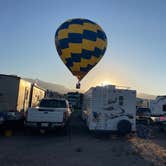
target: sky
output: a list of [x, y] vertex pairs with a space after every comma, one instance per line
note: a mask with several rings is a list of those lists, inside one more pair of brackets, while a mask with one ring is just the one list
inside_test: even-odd
[[57, 28], [66, 20], [72, 18], [87, 18], [97, 23], [102, 27], [106, 34], [108, 39], [108, 44], [107, 49], [103, 58], [85, 77], [81, 82], [81, 90], [86, 90], [92, 86], [104, 84], [112, 84], [122, 86], [131, 87], [139, 92], [157, 95], [162, 95], [166, 94], [166, 54], [166, 1], [164, 0], [90, 0], [23, 0], [0, 0], [0, 73], [17, 75], [23, 77], [38, 79], [49, 82], [63, 85], [74, 90], [77, 80], [65, 66], [59, 57], [54, 44], [54, 36]]

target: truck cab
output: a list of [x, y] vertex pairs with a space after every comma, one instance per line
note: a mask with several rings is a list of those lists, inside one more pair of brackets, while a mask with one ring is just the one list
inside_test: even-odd
[[26, 128], [27, 127], [43, 129], [51, 129], [59, 127], [64, 127], [66, 126], [70, 116], [71, 112], [68, 101], [64, 99], [51, 99], [45, 98], [40, 101], [39, 106], [33, 108], [29, 108], [27, 112], [25, 123]]

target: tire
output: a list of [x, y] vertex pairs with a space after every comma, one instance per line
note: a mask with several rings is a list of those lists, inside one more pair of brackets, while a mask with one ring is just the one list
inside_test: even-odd
[[67, 136], [68, 132], [68, 127], [66, 125], [64, 126], [60, 128], [59, 127], [59, 132], [61, 136]]
[[27, 136], [31, 135], [32, 132], [30, 128], [28, 127], [24, 127], [24, 135]]
[[131, 132], [132, 127], [131, 123], [127, 120], [120, 120], [118, 123], [117, 128], [118, 134], [121, 135], [125, 135]]
[[162, 123], [159, 127], [159, 129], [161, 132], [165, 132], [166, 130], [166, 125], [162, 125]]

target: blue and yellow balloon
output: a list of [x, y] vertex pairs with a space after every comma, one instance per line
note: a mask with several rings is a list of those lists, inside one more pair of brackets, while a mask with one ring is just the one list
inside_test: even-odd
[[72, 19], [68, 20], [62, 24], [60, 26], [57, 30], [55, 36], [55, 43], [57, 51], [60, 57], [64, 63], [74, 76], [76, 76], [78, 80], [77, 88], [79, 88], [79, 83], [83, 78], [100, 60], [103, 56], [105, 52], [107, 44], [107, 39], [106, 35], [100, 26], [93, 22], [87, 19], [81, 19], [75, 18], [77, 19]]

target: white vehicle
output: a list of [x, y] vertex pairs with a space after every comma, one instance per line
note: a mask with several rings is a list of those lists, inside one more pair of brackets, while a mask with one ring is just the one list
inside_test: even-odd
[[20, 120], [24, 120], [24, 116], [27, 109], [30, 107], [37, 105], [42, 98], [44, 98], [45, 94], [45, 90], [39, 87], [35, 84], [25, 80], [17, 76], [12, 75], [8, 75], [0, 74], [0, 123], [4, 122], [5, 123], [11, 122], [11, 121], [15, 122], [13, 124]]
[[151, 100], [149, 106], [151, 110], [151, 114], [154, 115], [162, 115], [166, 114], [166, 96], [157, 96], [155, 100]]
[[39, 105], [39, 107], [31, 108], [28, 109], [25, 124], [25, 126], [31, 128], [47, 129], [51, 129], [59, 127], [65, 127], [69, 119], [71, 112], [71, 111], [69, 107], [68, 101], [64, 99], [50, 99], [44, 98], [46, 99], [42, 99]]
[[89, 90], [84, 94], [83, 109], [82, 118], [85, 120], [89, 130], [94, 131], [104, 131], [108, 132], [113, 131], [117, 131], [121, 134], [126, 134], [132, 131], [136, 131], [136, 123], [135, 125], [136, 117], [136, 91], [134, 90], [122, 89], [118, 89], [114, 86], [112, 85], [108, 85], [106, 86], [99, 86], [92, 88]]
[[149, 105], [151, 112], [151, 118], [154, 123], [157, 123], [163, 125], [163, 126], [166, 130], [166, 96], [157, 96], [155, 100], [151, 100]]

